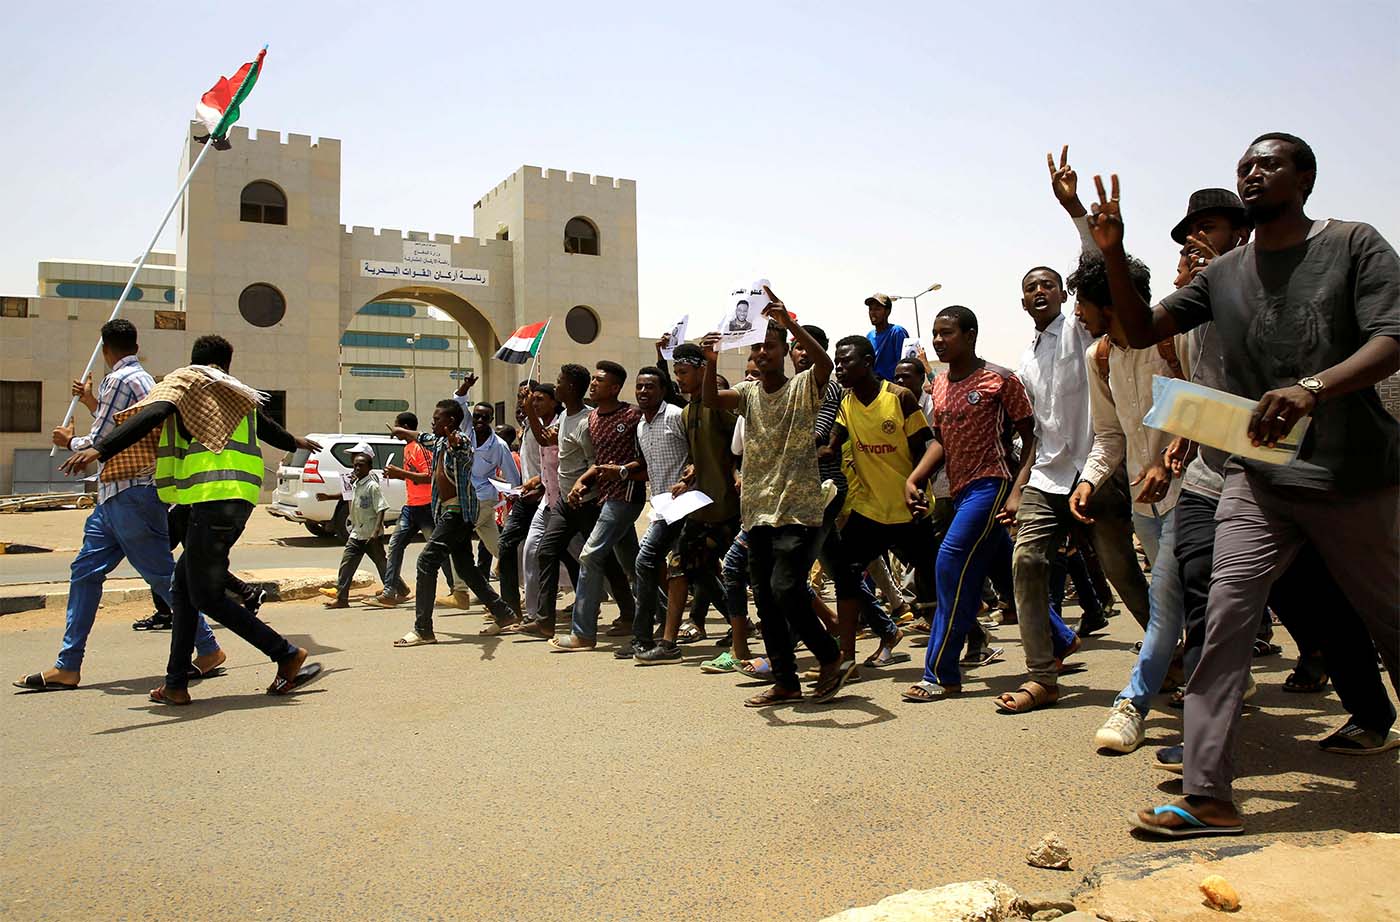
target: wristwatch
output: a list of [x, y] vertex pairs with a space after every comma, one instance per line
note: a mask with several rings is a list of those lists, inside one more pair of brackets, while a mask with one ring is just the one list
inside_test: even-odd
[[1321, 380], [1314, 376], [1308, 376], [1297, 381], [1297, 386], [1301, 387], [1313, 395], [1315, 399], [1320, 399], [1325, 388], [1324, 384]]

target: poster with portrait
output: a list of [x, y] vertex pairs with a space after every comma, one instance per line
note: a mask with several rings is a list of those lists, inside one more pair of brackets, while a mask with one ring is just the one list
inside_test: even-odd
[[675, 347], [685, 342], [688, 326], [688, 313], [677, 321], [669, 331], [668, 345], [660, 350], [662, 358], [672, 361]]
[[770, 302], [764, 290], [769, 284], [768, 279], [760, 279], [749, 285], [737, 287], [730, 292], [729, 305], [718, 326], [721, 339], [718, 347], [720, 351], [742, 348], [761, 342], [766, 338], [768, 322], [762, 311]]

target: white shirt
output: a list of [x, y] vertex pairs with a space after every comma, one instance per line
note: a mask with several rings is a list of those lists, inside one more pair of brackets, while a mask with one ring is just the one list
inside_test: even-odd
[[1061, 314], [1043, 331], [1038, 333], [1023, 356], [1018, 373], [1032, 404], [1035, 419], [1036, 455], [1028, 485], [1050, 494], [1070, 494], [1085, 466], [1093, 440], [1088, 403], [1088, 383], [1084, 355], [1094, 339], [1083, 326]]
[[524, 430], [521, 437], [520, 464], [522, 480], [527, 481], [533, 478], [542, 476], [542, 458], [541, 447], [536, 439], [527, 421], [524, 426]]

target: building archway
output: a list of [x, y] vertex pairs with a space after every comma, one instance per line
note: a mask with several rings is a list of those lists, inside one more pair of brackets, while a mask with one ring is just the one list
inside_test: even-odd
[[[408, 399], [423, 429], [433, 404], [449, 395], [461, 378], [454, 371], [449, 382], [447, 374], [450, 369], [471, 368], [480, 381], [471, 391], [472, 399], [495, 403], [514, 393], [515, 381], [511, 367], [491, 359], [502, 342], [493, 324], [478, 307], [456, 292], [434, 286], [403, 286], [371, 293], [350, 314], [341, 334], [342, 356], [342, 418], [353, 425], [381, 430], [384, 420], [363, 418], [368, 406], [387, 406], [379, 398]], [[424, 329], [422, 305], [428, 305], [438, 320], [452, 320], [469, 342], [466, 354], [460, 350], [460, 339], [455, 347], [444, 329], [437, 335]], [[406, 326], [401, 323], [374, 323], [379, 318], [418, 318]], [[369, 320], [369, 331], [355, 319]], [[405, 343], [416, 331], [421, 338]], [[370, 358], [367, 348], [379, 354]]]

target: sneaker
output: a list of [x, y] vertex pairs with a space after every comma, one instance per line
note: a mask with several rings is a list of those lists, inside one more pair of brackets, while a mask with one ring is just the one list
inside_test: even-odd
[[1159, 750], [1156, 755], [1155, 764], [1158, 768], [1178, 774], [1183, 773], [1184, 757], [1184, 746], [1178, 745]]
[[1092, 613], [1085, 613], [1081, 618], [1075, 632], [1080, 637], [1087, 637], [1102, 630], [1107, 627], [1107, 619], [1102, 615], [1096, 615]]
[[679, 648], [675, 643], [661, 640], [651, 649], [639, 652], [635, 655], [636, 665], [641, 666], [683, 663], [683, 657]]
[[244, 606], [250, 614], [257, 615], [266, 600], [267, 592], [262, 589], [253, 588], [249, 595], [244, 598]]
[[397, 606], [400, 600], [398, 596], [382, 592], [381, 593], [366, 600], [366, 604], [377, 607], [393, 608]]
[[613, 655], [615, 659], [622, 660], [632, 659], [642, 653], [648, 650], [648, 646], [634, 639], [626, 644], [615, 650]]
[[1366, 755], [1382, 753], [1400, 746], [1400, 736], [1392, 730], [1381, 731], [1367, 729], [1354, 721], [1350, 721], [1341, 728], [1318, 742], [1319, 747], [1326, 752], [1355, 755]]
[[725, 651], [715, 658], [700, 665], [700, 672], [707, 674], [716, 674], [733, 673], [737, 670], [738, 661], [730, 651]]
[[1107, 720], [1095, 735], [1095, 743], [1098, 748], [1125, 753], [1133, 752], [1142, 744], [1144, 737], [1144, 719], [1128, 698], [1118, 700], [1113, 707]]

